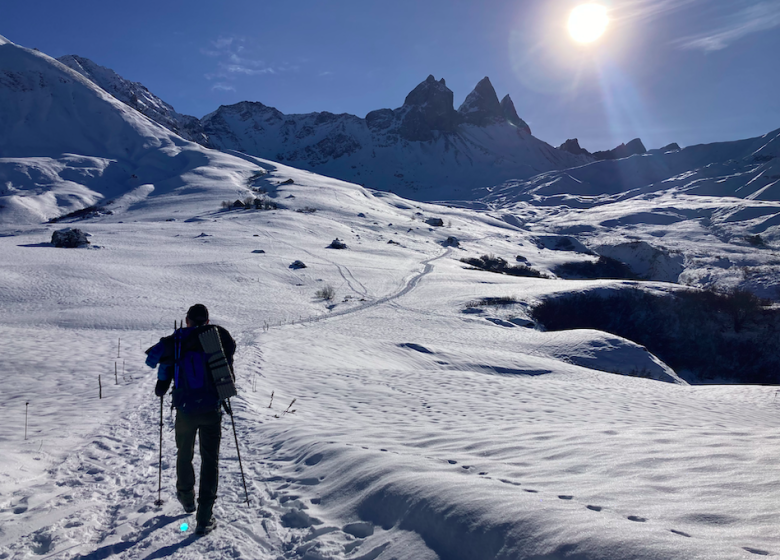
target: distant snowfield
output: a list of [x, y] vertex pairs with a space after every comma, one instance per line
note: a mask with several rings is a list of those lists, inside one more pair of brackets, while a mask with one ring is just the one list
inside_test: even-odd
[[[72, 224], [6, 226], [0, 239], [2, 420], [0, 432], [0, 558], [152, 558], [431, 559], [734, 559], [779, 554], [780, 489], [777, 450], [780, 405], [774, 387], [688, 386], [655, 357], [629, 341], [595, 331], [547, 332], [528, 327], [527, 306], [548, 294], [621, 283], [518, 278], [465, 269], [461, 256], [522, 255], [539, 270], [588, 255], [546, 248], [536, 233], [513, 225], [498, 210], [484, 213], [414, 202], [261, 160], [232, 161], [238, 186], [263, 167], [269, 173], [251, 180], [286, 208], [273, 211], [220, 210], [219, 171], [205, 166], [190, 180], [202, 180], [202, 196], [175, 189], [164, 195], [141, 186], [123, 199], [115, 214]], [[238, 341], [236, 425], [251, 502], [245, 505], [230, 423], [224, 419], [217, 531], [198, 540], [179, 526], [195, 519], [184, 514], [174, 498], [174, 445], [167, 399], [165, 412], [162, 508], [156, 508], [159, 401], [153, 397], [154, 372], [143, 365], [143, 349], [167, 333], [195, 301], [208, 305], [214, 321], [228, 328]], [[93, 248], [68, 250], [50, 247], [51, 231], [70, 225], [92, 233]], [[510, 296], [519, 302], [508, 306], [480, 306], [481, 298]], [[652, 370], [667, 382], [616, 375], [642, 369]], [[697, 232], [671, 231], [678, 243], [698, 246]], [[336, 292], [332, 302], [320, 300], [315, 292], [329, 284]], [[325, 248], [337, 237], [349, 246], [343, 250]], [[28, 438], [24, 440], [25, 404], [29, 401]], [[428, 226], [426, 218], [442, 218], [444, 227]], [[459, 238], [461, 249], [444, 243], [450, 235]], [[646, 283], [648, 289], [669, 290], [669, 284]], [[297, 259], [308, 266], [296, 271], [288, 266]], [[713, 236], [713, 251], [727, 246]]]

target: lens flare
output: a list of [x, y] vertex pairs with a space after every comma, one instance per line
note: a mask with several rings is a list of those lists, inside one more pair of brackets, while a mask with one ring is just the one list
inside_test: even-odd
[[605, 31], [609, 21], [607, 14], [607, 10], [604, 6], [597, 4], [583, 4], [576, 7], [571, 11], [568, 22], [568, 28], [571, 38], [580, 43], [590, 43], [602, 36]]

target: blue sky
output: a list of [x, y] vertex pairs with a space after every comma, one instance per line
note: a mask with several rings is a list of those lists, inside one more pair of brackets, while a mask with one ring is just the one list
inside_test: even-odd
[[250, 100], [273, 106], [285, 113], [346, 112], [363, 117], [369, 110], [400, 107], [407, 93], [430, 74], [445, 80], [454, 93], [456, 108], [481, 78], [489, 76], [500, 98], [509, 92], [521, 117], [529, 123], [535, 136], [556, 146], [574, 136], [588, 150], [606, 149], [640, 136], [649, 149], [674, 142], [684, 145], [757, 136], [780, 127], [780, 0], [602, 0], [612, 19], [605, 35], [593, 45], [575, 45], [565, 30], [569, 11], [581, 2], [568, 0], [397, 0], [393, 2], [308, 0], [266, 1], [262, 0], [97, 2], [92, 0], [22, 2], [10, 0], [0, 13], [0, 34], [21, 46], [34, 47], [55, 57], [67, 54], [84, 56], [144, 85], [183, 113], [201, 117], [221, 105]]

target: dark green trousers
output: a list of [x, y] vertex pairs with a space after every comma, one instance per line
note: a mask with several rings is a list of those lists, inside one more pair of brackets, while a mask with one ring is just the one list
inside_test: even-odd
[[218, 480], [218, 463], [221, 438], [221, 410], [199, 414], [190, 414], [177, 411], [175, 426], [177, 450], [177, 492], [180, 496], [191, 497], [194, 503], [195, 475], [193, 465], [194, 450], [196, 435], [199, 434], [199, 446], [201, 461], [198, 501], [197, 522], [204, 525], [211, 519], [213, 506], [217, 496]]

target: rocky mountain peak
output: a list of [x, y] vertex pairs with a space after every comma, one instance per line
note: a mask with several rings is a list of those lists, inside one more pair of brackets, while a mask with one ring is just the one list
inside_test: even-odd
[[530, 126], [522, 119], [518, 116], [513, 102], [508, 93], [501, 101], [501, 107], [503, 114], [507, 121], [530, 135], [531, 131]]
[[404, 106], [422, 107], [426, 105], [447, 106], [452, 110], [453, 104], [453, 92], [447, 87], [444, 79], [437, 81], [433, 75], [429, 75], [426, 79], [413, 89], [407, 96], [404, 102]]
[[453, 132], [459, 123], [459, 117], [453, 106], [453, 92], [447, 87], [444, 78], [438, 81], [430, 74], [426, 79], [413, 89], [407, 96], [402, 107], [406, 112], [399, 131], [404, 138], [410, 141], [428, 141], [433, 139], [433, 131], [448, 132]]
[[597, 159], [602, 160], [607, 160], [622, 159], [633, 155], [646, 153], [647, 151], [640, 138], [635, 138], [627, 144], [622, 144], [611, 150], [594, 152], [592, 155]]
[[502, 108], [495, 91], [488, 77], [486, 77], [479, 81], [475, 88], [466, 98], [457, 111], [462, 118], [464, 123], [480, 126], [484, 126], [506, 120]]
[[589, 152], [580, 146], [577, 138], [569, 139], [557, 148], [575, 155], [591, 155]]

